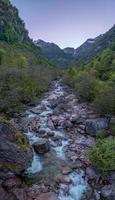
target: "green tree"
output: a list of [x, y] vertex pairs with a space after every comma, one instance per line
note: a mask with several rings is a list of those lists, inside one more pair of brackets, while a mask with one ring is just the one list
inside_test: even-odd
[[87, 151], [88, 156], [91, 161], [95, 167], [96, 166], [102, 173], [106, 173], [111, 170], [115, 170], [115, 138], [111, 138], [113, 139], [98, 139], [93, 147], [92, 147], [88, 150]]
[[22, 55], [21, 54], [18, 58], [18, 66], [21, 68], [25, 67], [25, 65], [26, 67], [28, 63], [26, 57]]
[[4, 49], [0, 49], [0, 66], [3, 62], [5, 54], [5, 50]]

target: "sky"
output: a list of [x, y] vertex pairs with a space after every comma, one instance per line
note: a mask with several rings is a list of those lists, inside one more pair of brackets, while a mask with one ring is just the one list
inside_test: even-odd
[[12, 4], [16, 6], [19, 10], [20, 17], [25, 21], [26, 27], [28, 29], [30, 37], [35, 40], [40, 39], [44, 40], [48, 42], [54, 42], [62, 48], [68, 47], [72, 47], [76, 48], [79, 46], [89, 38], [93, 38], [108, 31], [115, 23], [115, 0], [11, 0]]

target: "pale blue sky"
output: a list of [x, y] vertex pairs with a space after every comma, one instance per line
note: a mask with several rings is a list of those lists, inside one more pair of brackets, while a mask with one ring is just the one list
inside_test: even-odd
[[31, 38], [36, 39], [42, 39], [46, 41], [53, 42], [57, 44], [63, 48], [68, 46], [73, 47], [77, 47], [81, 45], [87, 38], [95, 37], [105, 32], [113, 26], [115, 22], [115, 0], [10, 0], [19, 10], [21, 18], [25, 21], [27, 29], [29, 30], [29, 34]]

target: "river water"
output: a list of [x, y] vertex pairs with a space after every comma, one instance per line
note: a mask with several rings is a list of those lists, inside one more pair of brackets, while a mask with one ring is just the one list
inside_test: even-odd
[[[62, 85], [61, 87], [60, 81], [55, 81], [53, 84], [51, 91], [50, 91], [46, 94], [44, 98], [36, 108], [40, 111], [38, 114], [34, 114], [33, 112], [29, 111], [27, 111], [27, 116], [29, 120], [29, 121], [33, 121], [36, 117], [39, 117], [39, 126], [40, 124], [39, 130], [44, 132], [44, 134], [54, 131], [55, 136], [59, 136], [61, 138], [61, 142], [62, 143], [58, 144], [54, 141], [52, 137], [49, 138], [49, 142], [51, 147], [52, 154], [49, 153], [49, 157], [51, 156], [51, 163], [49, 160], [49, 164], [44, 165], [45, 161], [45, 157], [43, 154], [42, 156], [37, 154], [33, 148], [33, 160], [30, 167], [26, 170], [26, 174], [29, 176], [30, 175], [34, 177], [39, 177], [39, 174], [44, 174], [44, 176], [49, 177], [49, 173], [53, 173], [52, 177], [53, 175], [54, 177], [56, 172], [57, 173], [61, 173], [60, 171], [60, 167], [61, 163], [66, 163], [65, 166], [68, 164], [69, 165], [68, 161], [66, 157], [65, 150], [68, 146], [70, 142], [68, 138], [64, 132], [62, 127], [56, 127], [55, 131], [50, 128], [49, 128], [47, 123], [49, 118], [52, 114], [53, 113], [53, 109], [51, 103], [52, 101], [56, 101], [57, 98], [61, 98], [65, 96], [66, 94], [65, 90], [64, 89]], [[58, 197], [59, 200], [80, 200], [88, 188], [88, 185], [84, 177], [84, 171], [81, 170], [77, 171], [74, 170], [66, 176], [71, 180], [69, 183], [61, 183], [59, 184]], [[29, 126], [28, 131], [26, 134], [29, 140], [31, 145], [32, 145], [36, 142], [41, 138], [40, 134], [37, 133], [32, 131]], [[53, 158], [55, 163], [52, 162]], [[56, 181], [56, 177], [55, 176], [55, 181]], [[63, 115], [62, 113], [62, 117], [63, 119]], [[53, 154], [54, 157], [52, 157]], [[56, 165], [57, 162], [57, 167]]]

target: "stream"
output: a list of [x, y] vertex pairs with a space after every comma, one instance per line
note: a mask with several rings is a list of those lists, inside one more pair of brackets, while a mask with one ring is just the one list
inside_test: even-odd
[[[70, 131], [68, 126], [66, 132], [64, 126], [64, 121], [66, 117], [67, 122], [71, 117], [75, 118], [75, 113], [79, 111], [75, 97], [68, 93], [68, 91], [61, 85], [60, 81], [54, 81], [50, 91], [46, 93], [44, 97], [41, 101], [38, 106], [26, 112], [29, 123], [28, 129], [28, 133], [25, 133], [28, 138], [30, 143], [32, 146], [42, 138], [47, 138], [50, 145], [50, 151], [44, 154], [37, 154], [33, 147], [33, 160], [30, 167], [26, 170], [25, 174], [29, 177], [32, 183], [39, 183], [43, 182], [45, 184], [54, 185], [58, 186], [55, 192], [59, 200], [79, 200], [84, 199], [89, 187], [85, 177], [85, 172], [82, 166], [78, 168], [74, 166], [77, 163], [74, 161], [74, 157], [81, 156], [81, 159], [85, 159], [84, 150], [84, 145], [82, 146], [87, 138], [78, 133], [74, 136], [70, 133], [72, 129], [70, 123]], [[62, 99], [66, 99], [68, 103], [69, 107], [60, 113], [54, 104], [58, 101], [57, 106], [61, 105], [60, 100]], [[82, 112], [84, 115], [85, 109], [83, 108]], [[76, 154], [78, 149], [79, 155]], [[56, 121], [52, 125], [52, 121]], [[81, 155], [80, 154], [83, 150], [83, 154]], [[57, 125], [53, 125], [57, 123]], [[68, 172], [68, 168], [70, 169]]]

